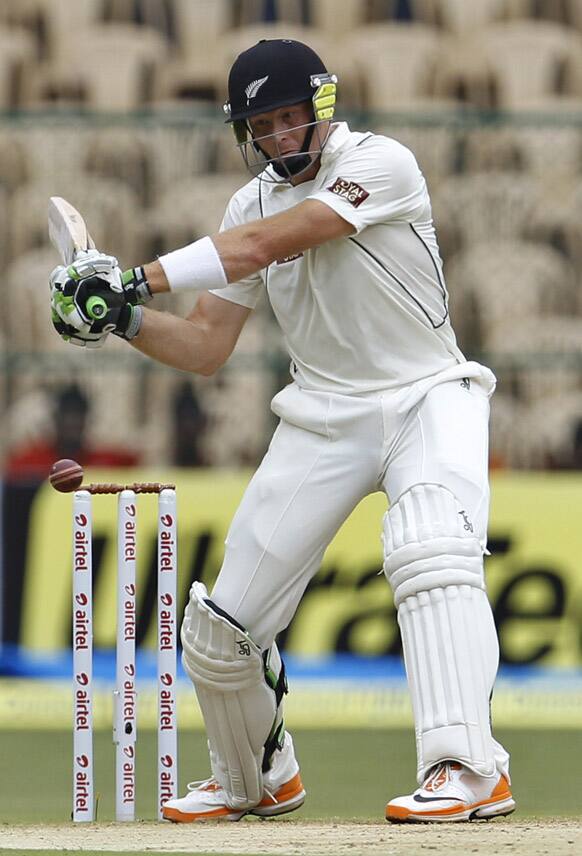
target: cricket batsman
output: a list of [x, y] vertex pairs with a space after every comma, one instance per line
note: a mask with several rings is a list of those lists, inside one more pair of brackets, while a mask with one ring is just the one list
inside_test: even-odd
[[[384, 571], [396, 605], [415, 723], [418, 789], [387, 802], [388, 821], [464, 821], [510, 814], [515, 806], [510, 789], [508, 752], [491, 736], [490, 701], [498, 663], [498, 642], [485, 587], [483, 564], [488, 513], [488, 417], [495, 378], [488, 368], [466, 359], [457, 346], [448, 313], [446, 289], [425, 181], [412, 153], [395, 140], [372, 133], [358, 133], [334, 119], [337, 81], [311, 47], [286, 39], [261, 41], [237, 57], [229, 75], [227, 114], [252, 179], [231, 198], [219, 233], [196, 241], [143, 266], [122, 273], [115, 258], [95, 250], [51, 274], [52, 321], [58, 333], [69, 342], [99, 348], [111, 331], [151, 358], [182, 370], [209, 376], [226, 363], [262, 291], [266, 290], [290, 355], [291, 382], [271, 401], [279, 422], [268, 451], [248, 487], [228, 532], [223, 564], [211, 594], [198, 582], [193, 583], [182, 626], [183, 664], [195, 687], [208, 735], [211, 778], [190, 785], [186, 796], [166, 802], [163, 816], [175, 822], [277, 815], [299, 808], [306, 798], [292, 739], [284, 724], [285, 669], [274, 639], [288, 624], [331, 539], [362, 497], [383, 489], [390, 504], [383, 521]], [[157, 294], [187, 289], [200, 292], [194, 310], [184, 319], [143, 305]], [[88, 305], [93, 295], [102, 296], [108, 310], [95, 320]]]

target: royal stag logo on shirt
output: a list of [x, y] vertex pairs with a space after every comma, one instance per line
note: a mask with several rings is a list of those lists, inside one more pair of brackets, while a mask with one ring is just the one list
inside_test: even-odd
[[342, 178], [338, 177], [332, 185], [327, 188], [328, 190], [344, 199], [354, 207], [358, 207], [369, 197], [370, 193], [356, 183]]
[[301, 252], [299, 253], [284, 257], [281, 259], [276, 260], [276, 265], [282, 265], [296, 260], [303, 257], [304, 254]]

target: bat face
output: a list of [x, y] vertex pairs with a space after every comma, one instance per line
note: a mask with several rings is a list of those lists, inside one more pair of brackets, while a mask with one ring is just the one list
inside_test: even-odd
[[79, 251], [84, 251], [95, 248], [95, 244], [89, 234], [85, 223], [80, 213], [69, 203], [61, 197], [51, 197], [49, 201], [48, 218], [49, 239], [60, 254], [64, 265], [70, 265]]

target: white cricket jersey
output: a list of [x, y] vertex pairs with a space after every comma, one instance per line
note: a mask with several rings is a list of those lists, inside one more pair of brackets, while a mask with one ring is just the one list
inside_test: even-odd
[[448, 300], [425, 180], [412, 153], [397, 141], [377, 134], [351, 132], [345, 123], [335, 123], [321, 158], [321, 165], [315, 179], [296, 186], [271, 183], [258, 176], [237, 192], [229, 203], [221, 229], [226, 229], [284, 211], [308, 198], [327, 204], [356, 229], [352, 236], [330, 241], [295, 257], [278, 260], [261, 272], [212, 293], [247, 307], [255, 306], [262, 289], [266, 288], [275, 315], [282, 330], [291, 360], [291, 374], [300, 387], [344, 394], [364, 394], [409, 384], [466, 361], [457, 345], [448, 314]]

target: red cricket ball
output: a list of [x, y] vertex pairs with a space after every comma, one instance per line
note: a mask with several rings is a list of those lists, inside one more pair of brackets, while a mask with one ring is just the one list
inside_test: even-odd
[[84, 476], [83, 469], [80, 464], [73, 460], [67, 459], [63, 459], [54, 463], [51, 468], [49, 476], [49, 480], [52, 486], [57, 490], [61, 492], [72, 492], [76, 490], [81, 486]]

